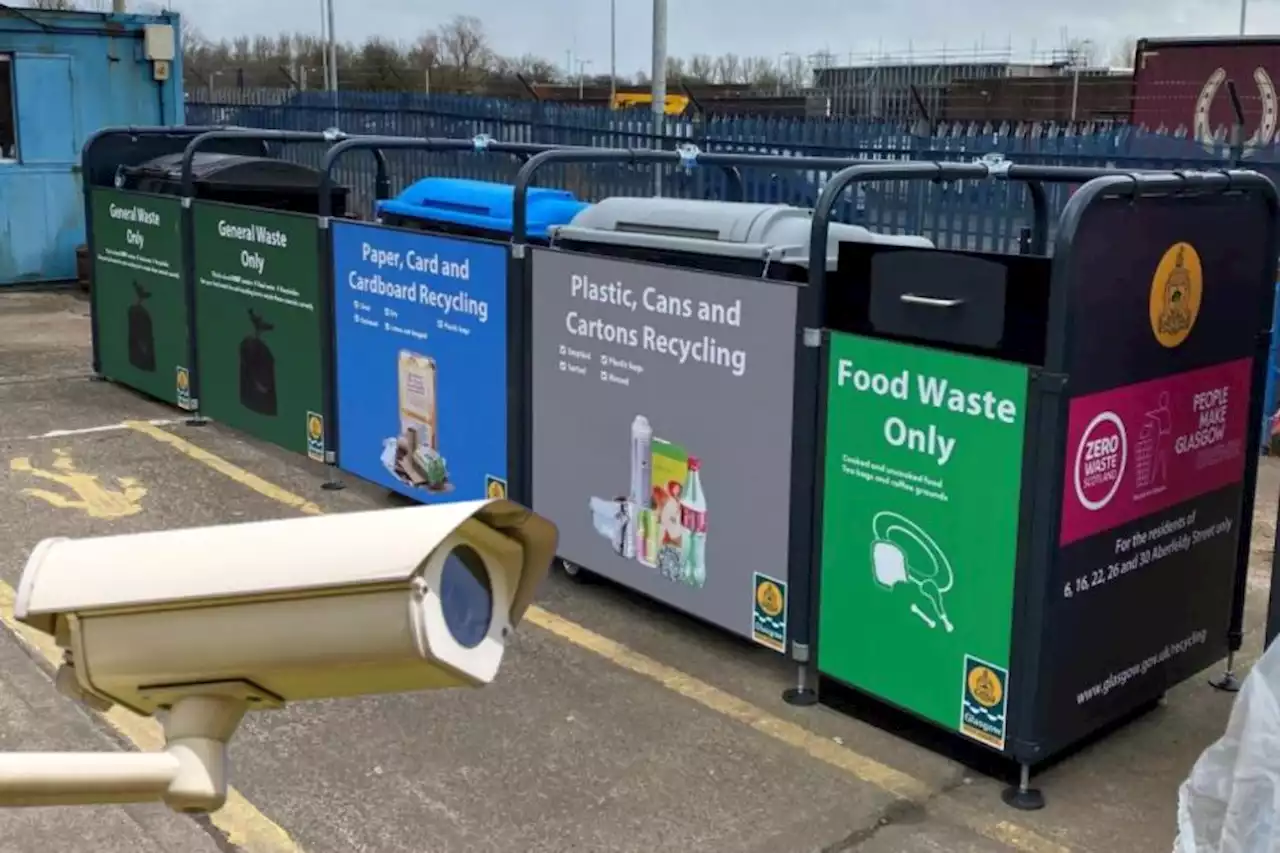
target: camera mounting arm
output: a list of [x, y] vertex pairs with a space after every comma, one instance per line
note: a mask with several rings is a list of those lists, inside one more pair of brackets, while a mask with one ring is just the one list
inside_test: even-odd
[[162, 801], [173, 810], [183, 812], [212, 812], [222, 807], [227, 797], [227, 744], [249, 705], [239, 697], [195, 694], [177, 698], [164, 723], [166, 750], [156, 753], [122, 753], [32, 752], [0, 753], [0, 807], [136, 803]]

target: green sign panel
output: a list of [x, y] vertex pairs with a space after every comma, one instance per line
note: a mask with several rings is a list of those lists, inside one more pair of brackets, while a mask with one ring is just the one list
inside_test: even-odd
[[197, 347], [200, 376], [200, 409], [210, 417], [282, 447], [323, 460], [325, 427], [322, 415], [322, 319], [318, 257], [319, 235], [316, 217], [198, 201], [193, 206]]
[[825, 464], [818, 662], [821, 672], [1000, 750], [1005, 747], [1010, 644], [1028, 375], [1026, 367], [833, 332], [831, 339]]
[[97, 187], [91, 191], [93, 291], [98, 322], [97, 337], [101, 373], [108, 378], [180, 407], [190, 408], [188, 309], [182, 274], [181, 205], [178, 199]]

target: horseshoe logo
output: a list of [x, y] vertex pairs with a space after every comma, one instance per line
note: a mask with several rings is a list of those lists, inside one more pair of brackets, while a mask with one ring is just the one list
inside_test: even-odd
[[[1259, 125], [1253, 134], [1244, 142], [1245, 156], [1252, 156], [1255, 148], [1271, 144], [1276, 133], [1278, 112], [1276, 88], [1267, 71], [1260, 66], [1253, 71], [1253, 79], [1259, 91], [1262, 109]], [[1219, 67], [1211, 74], [1201, 91], [1196, 104], [1194, 120], [1194, 138], [1207, 152], [1214, 153], [1217, 147], [1213, 129], [1210, 123], [1210, 111], [1215, 98], [1227, 75], [1224, 69]]]

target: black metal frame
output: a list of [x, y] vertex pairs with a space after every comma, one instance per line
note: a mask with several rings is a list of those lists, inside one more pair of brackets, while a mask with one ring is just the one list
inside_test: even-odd
[[[496, 142], [482, 136], [469, 139], [388, 137], [352, 137], [327, 150], [320, 166], [321, 176], [320, 222], [323, 229], [321, 271], [322, 282], [328, 283], [331, 301], [333, 290], [331, 207], [332, 171], [341, 157], [349, 151], [366, 149], [434, 152], [465, 151], [513, 155], [524, 163], [531, 157], [557, 147], [548, 144]], [[524, 357], [524, 338], [519, 319], [523, 315], [521, 307], [526, 294], [517, 263], [508, 255], [506, 288], [507, 310], [507, 475], [508, 494], [518, 501], [523, 487], [521, 450], [524, 446], [520, 437], [526, 427], [518, 378]], [[340, 463], [337, 452], [341, 427], [336, 404], [336, 368], [331, 356], [325, 369], [330, 373], [326, 388], [327, 439], [332, 442], [325, 456], [333, 456], [327, 463], [336, 467]], [[332, 342], [336, 333], [334, 314], [331, 309], [327, 316], [327, 336]], [[463, 241], [484, 242], [480, 239], [440, 233], [443, 238]]]
[[[122, 139], [173, 140], [184, 144], [173, 148], [185, 147], [184, 141], [208, 132], [227, 130], [223, 127], [183, 126], [114, 126], [100, 129], [88, 138], [82, 148], [80, 162], [87, 245], [91, 266], [96, 255], [92, 203], [92, 189], [111, 186], [102, 180], [109, 171], [113, 179], [121, 165], [134, 165], [159, 155], [152, 150], [140, 151], [138, 157], [129, 159], [135, 162], [123, 163], [102, 150], [107, 143]], [[97, 288], [90, 286], [90, 313], [92, 348], [92, 368], [95, 375], [102, 377], [99, 332], [100, 309]]]
[[[1022, 766], [1021, 784], [1007, 792], [1006, 801], [1021, 808], [1036, 808], [1044, 802], [1029, 785], [1030, 766], [1052, 756], [1037, 739], [1036, 699], [1042, 679], [1039, 666], [1043, 646], [1049, 572], [1033, 568], [1049, 566], [1055, 557], [1061, 504], [1062, 459], [1066, 437], [1067, 359], [1075, 324], [1067, 277], [1075, 234], [1088, 208], [1100, 199], [1118, 197], [1136, 199], [1176, 194], [1218, 192], [1261, 192], [1265, 197], [1273, 222], [1280, 221], [1280, 200], [1271, 181], [1254, 171], [1232, 171], [1170, 173], [1026, 166], [992, 169], [990, 177], [1031, 182], [1082, 182], [1061, 217], [1053, 259], [1045, 363], [1029, 371], [1022, 491], [1015, 578], [1010, 665], [1011, 691], [1010, 706], [1026, 710], [1010, 717], [1005, 753]], [[829, 215], [841, 193], [855, 181], [911, 178], [942, 180], [963, 176], [974, 164], [889, 164], [855, 167], [829, 181], [815, 211], [810, 253], [811, 280], [825, 287], [825, 269], [812, 260], [825, 255]], [[1228, 638], [1231, 653], [1239, 650], [1258, 459], [1256, 452], [1246, 456], [1242, 516]], [[824, 382], [818, 384], [816, 466], [811, 587], [814, 592], [811, 619], [816, 640], [819, 618], [818, 597], [821, 586], [822, 455], [825, 451], [825, 432], [821, 427], [827, 416], [827, 388]], [[1264, 332], [1256, 341], [1246, 448], [1256, 447], [1261, 421], [1262, 394], [1270, 335]], [[1032, 244], [1044, 251], [1047, 221], [1038, 219]], [[1278, 233], [1273, 224], [1265, 258], [1276, 258]], [[1269, 260], [1261, 275], [1270, 283], [1264, 294], [1270, 300], [1274, 270]], [[1275, 618], [1274, 632], [1280, 634], [1280, 615], [1273, 606]], [[1273, 585], [1272, 602], [1280, 605], [1280, 596]], [[1258, 310], [1270, 311], [1270, 302]]]

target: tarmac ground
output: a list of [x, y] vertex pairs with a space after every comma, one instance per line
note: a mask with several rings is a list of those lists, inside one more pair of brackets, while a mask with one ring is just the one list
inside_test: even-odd
[[[303, 704], [247, 716], [232, 744], [232, 795], [226, 808], [197, 819], [154, 806], [11, 809], [0, 812], [0, 853], [43, 850], [293, 853], [470, 853], [626, 853], [664, 849], [705, 853], [1010, 853], [1111, 852], [1168, 853], [1173, 839], [1177, 788], [1202, 750], [1222, 733], [1233, 697], [1207, 687], [1209, 671], [1171, 690], [1158, 708], [1037, 777], [1049, 803], [1041, 812], [1013, 812], [999, 798], [1003, 784], [894, 734], [823, 707], [794, 709], [779, 698], [793, 674], [784, 661], [606, 583], [577, 583], [554, 570], [510, 648], [497, 682], [489, 688]], [[394, 506], [385, 492], [350, 480], [345, 491], [323, 491], [323, 468], [214, 424], [188, 426], [181, 413], [91, 376], [87, 301], [75, 292], [0, 293], [0, 542], [0, 618], [9, 630], [0, 631], [0, 749], [13, 750], [157, 750], [164, 743], [157, 723], [118, 709], [98, 715], [55, 693], [50, 678], [60, 650], [11, 618], [13, 591], [31, 547], [46, 536], [88, 536]], [[1236, 669], [1243, 675], [1260, 652], [1274, 535], [1280, 466], [1264, 458], [1255, 515], [1245, 644]]]

